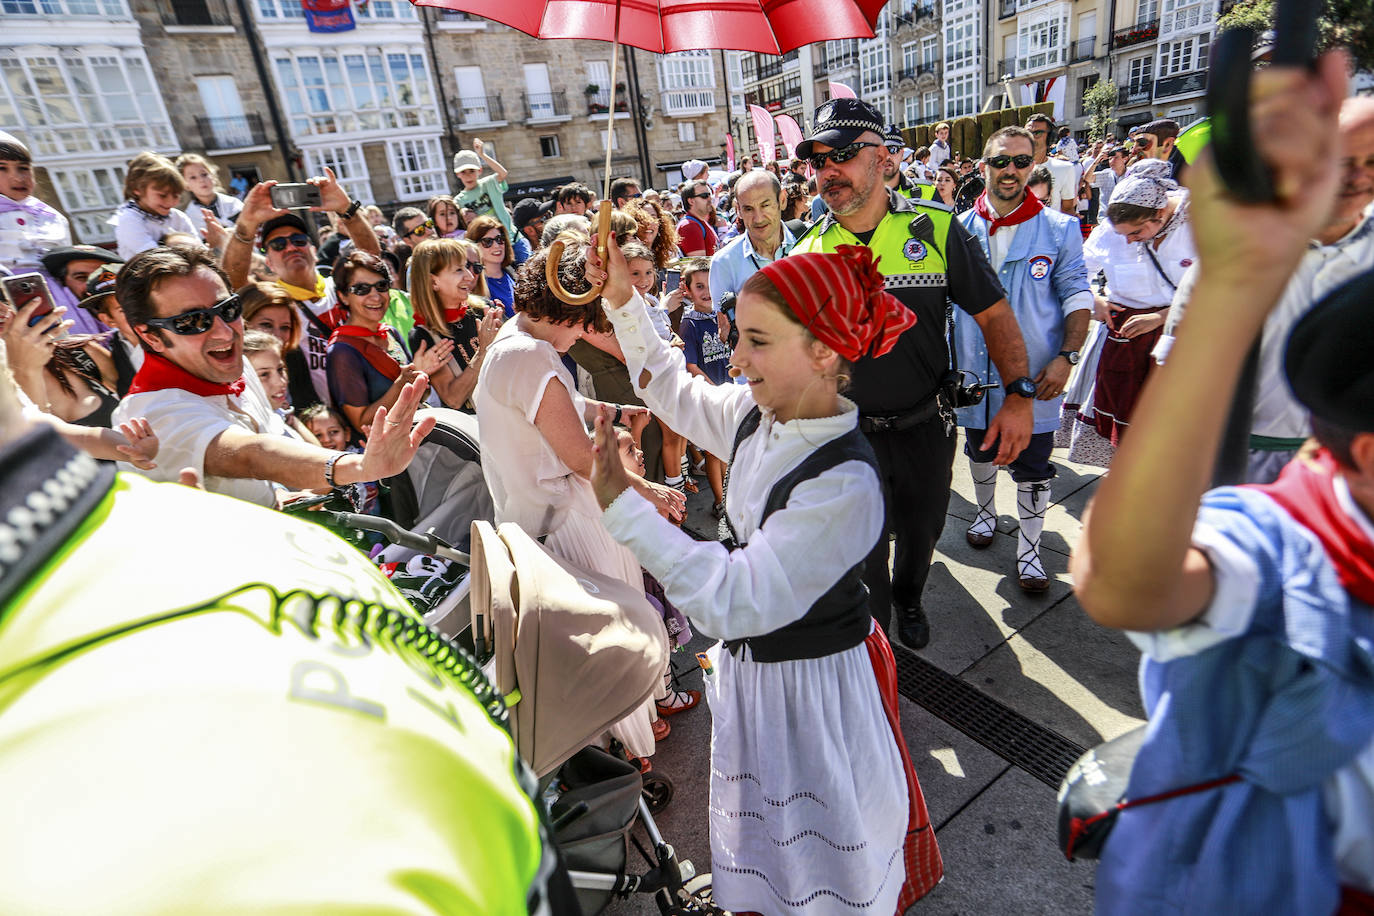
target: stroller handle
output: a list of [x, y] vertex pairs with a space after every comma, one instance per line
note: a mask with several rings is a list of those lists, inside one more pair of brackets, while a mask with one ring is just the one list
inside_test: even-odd
[[459, 551], [433, 534], [420, 534], [404, 529], [391, 520], [375, 516], [348, 512], [326, 511], [321, 513], [334, 524], [349, 529], [370, 531], [380, 534], [395, 544], [446, 559], [471, 568], [471, 558], [469, 554]]

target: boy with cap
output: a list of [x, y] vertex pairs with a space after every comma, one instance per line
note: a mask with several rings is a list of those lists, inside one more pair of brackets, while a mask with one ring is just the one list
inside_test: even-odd
[[104, 264], [90, 275], [86, 296], [78, 304], [92, 317], [107, 326], [114, 328], [106, 345], [110, 352], [116, 368], [116, 392], [121, 398], [126, 395], [133, 379], [144, 360], [144, 352], [127, 321], [115, 295], [118, 271], [122, 264]]
[[1284, 367], [1297, 399], [1311, 411], [1318, 450], [1290, 464], [1275, 484], [1206, 490], [1237, 380], [1247, 353], [1331, 208], [1339, 178], [1337, 117], [1347, 86], [1345, 55], [1333, 51], [1311, 68], [1273, 67], [1251, 75], [1254, 149], [1285, 193], [1274, 202], [1234, 202], [1207, 158], [1190, 173], [1191, 209], [1200, 267], [1186, 317], [1186, 328], [1140, 398], [1129, 436], [1104, 477], [1071, 562], [1079, 602], [1098, 623], [1123, 629], [1145, 654], [1139, 679], [1150, 721], [1124, 793], [1135, 799], [1192, 787], [1196, 791], [1119, 812], [1096, 873], [1096, 913], [1368, 913], [1374, 905], [1374, 430], [1374, 328], [1367, 317], [1374, 276], [1366, 272], [1333, 291], [1297, 324], [1288, 341]]
[[[472, 209], [477, 216], [490, 214], [496, 217], [504, 226], [508, 237], [516, 237], [515, 229], [509, 212], [505, 207], [503, 194], [510, 189], [507, 182], [508, 170], [485, 152], [483, 142], [475, 137], [471, 149], [460, 150], [454, 157], [454, 172], [459, 181], [461, 188], [455, 199], [461, 210]], [[492, 170], [494, 174], [479, 178], [484, 161]]]

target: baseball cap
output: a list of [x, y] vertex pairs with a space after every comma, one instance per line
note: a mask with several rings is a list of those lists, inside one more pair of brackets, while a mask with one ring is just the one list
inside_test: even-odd
[[93, 313], [99, 310], [94, 307], [106, 296], [115, 294], [118, 271], [123, 265], [119, 263], [107, 263], [96, 270], [88, 277], [87, 295], [78, 302], [79, 306]]
[[802, 158], [808, 158], [812, 153], [812, 146], [816, 141], [837, 149], [847, 146], [868, 130], [885, 137], [885, 122], [877, 109], [862, 100], [851, 98], [840, 98], [827, 101], [816, 109], [814, 120], [815, 128], [813, 135], [797, 145], [796, 154]]
[[514, 208], [512, 216], [514, 225], [517, 230], [523, 228], [534, 220], [545, 217], [555, 209], [554, 201], [541, 202], [533, 198], [526, 198], [519, 201]]
[[295, 229], [303, 233], [309, 234], [309, 229], [303, 218], [293, 212], [274, 217], [261, 225], [259, 233], [260, 244], [264, 243], [271, 233], [280, 228], [287, 227]]
[[464, 149], [456, 153], [453, 160], [453, 171], [459, 172], [471, 169], [481, 169], [481, 161], [476, 153], [471, 150]]

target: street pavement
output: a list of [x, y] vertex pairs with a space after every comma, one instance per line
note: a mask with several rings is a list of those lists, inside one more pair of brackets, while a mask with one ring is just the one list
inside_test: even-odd
[[[1080, 535], [1082, 515], [1096, 488], [1101, 469], [1069, 463], [1060, 449], [1053, 456], [1058, 471], [1042, 542], [1042, 557], [1052, 580], [1049, 592], [1036, 597], [1023, 593], [1015, 581], [1016, 489], [1007, 473], [998, 474], [998, 537], [986, 551], [968, 547], [963, 534], [977, 511], [965, 458], [957, 457], [948, 520], [934, 560], [924, 602], [933, 628], [931, 641], [919, 657], [1072, 743], [1086, 748], [1126, 732], [1143, 721], [1135, 675], [1139, 654], [1121, 634], [1096, 626], [1077, 605], [1067, 574], [1068, 554]], [[945, 880], [908, 912], [954, 916], [982, 914], [1091, 914], [1094, 868], [1090, 862], [1068, 863], [1057, 850], [1055, 790], [1025, 768], [1025, 763], [998, 755], [953, 725], [905, 697], [899, 700], [902, 725], [943, 854]], [[655, 819], [666, 840], [703, 873], [711, 867], [706, 822], [710, 713], [705, 705], [670, 718], [672, 732], [655, 755], [655, 768], [671, 777], [677, 789], [672, 803]], [[722, 534], [710, 512], [709, 487], [701, 480], [701, 493], [689, 499], [688, 528], [705, 537]], [[691, 687], [700, 687], [700, 672], [691, 656], [711, 642], [700, 636], [673, 660]], [[606, 913], [626, 916], [659, 912], [648, 894], [613, 903]], [[644, 872], [639, 854], [631, 849], [631, 867]]]

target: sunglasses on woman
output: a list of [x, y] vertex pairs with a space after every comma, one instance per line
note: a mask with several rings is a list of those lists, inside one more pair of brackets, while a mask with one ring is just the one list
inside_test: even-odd
[[360, 297], [368, 295], [373, 290], [379, 293], [385, 294], [391, 289], [391, 283], [389, 279], [383, 279], [373, 283], [354, 283], [347, 287], [347, 291], [353, 295]]
[[436, 227], [433, 219], [427, 219], [404, 234], [407, 237], [415, 236], [423, 233], [428, 230], [432, 230]]
[[984, 160], [992, 169], [1004, 169], [1009, 164], [1013, 164], [1018, 169], [1025, 169], [1034, 164], [1034, 156], [1026, 154], [1014, 155], [1016, 156], [1002, 155], [989, 157]]
[[191, 336], [203, 334], [212, 329], [216, 315], [227, 324], [233, 323], [241, 317], [243, 310], [241, 299], [237, 294], [233, 294], [209, 307], [185, 312], [166, 318], [152, 318], [143, 323], [150, 327], [168, 330], [179, 336]]
[[302, 233], [295, 233], [288, 236], [282, 236], [276, 237], [264, 243], [264, 248], [277, 252], [283, 252], [287, 247], [304, 248], [310, 245], [310, 240], [308, 236]]
[[855, 142], [841, 148], [811, 155], [807, 159], [813, 169], [818, 171], [825, 167], [827, 159], [836, 164], [840, 164], [854, 159], [864, 148], [873, 147], [878, 147], [882, 144], [867, 142]]
[[504, 237], [499, 236], [493, 236], [485, 237], [479, 240], [479, 244], [484, 248], [490, 248], [499, 245], [505, 245]]

